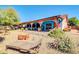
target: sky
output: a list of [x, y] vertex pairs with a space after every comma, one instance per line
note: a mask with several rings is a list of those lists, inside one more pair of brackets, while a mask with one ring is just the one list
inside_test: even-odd
[[20, 18], [21, 23], [22, 22], [27, 22], [28, 21], [37, 20], [43, 18], [54, 16], [58, 15], [62, 15], [67, 14], [68, 16], [68, 18], [75, 17], [77, 17], [79, 20], [79, 5], [10, 5], [12, 6], [8, 5], [10, 6], [6, 5], [0, 5], [0, 9], [5, 9], [10, 7], [16, 10]]

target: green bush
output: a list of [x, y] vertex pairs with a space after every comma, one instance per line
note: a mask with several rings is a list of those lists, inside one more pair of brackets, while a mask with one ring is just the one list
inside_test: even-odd
[[48, 35], [48, 36], [56, 38], [60, 38], [61, 39], [63, 37], [64, 33], [61, 29], [55, 29], [54, 31], [50, 31]]
[[55, 29], [54, 31], [49, 32], [48, 36], [53, 37], [55, 38], [58, 43], [54, 44], [56, 42], [52, 42], [51, 46], [50, 44], [49, 46], [51, 47], [52, 46], [57, 46], [55, 48], [63, 52], [71, 53], [74, 46], [72, 41], [71, 40], [63, 31], [59, 29]]
[[0, 54], [9, 54], [5, 51], [0, 51]]
[[58, 49], [59, 50], [64, 52], [71, 53], [73, 48], [73, 43], [69, 37], [65, 37], [65, 35], [63, 38], [59, 40]]
[[24, 30], [24, 28], [21, 28], [21, 30]]

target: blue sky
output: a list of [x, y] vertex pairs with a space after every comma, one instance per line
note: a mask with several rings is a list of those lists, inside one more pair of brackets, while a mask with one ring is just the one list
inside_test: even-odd
[[21, 22], [32, 21], [30, 20], [35, 20], [47, 17], [58, 15], [62, 15], [67, 14], [69, 18], [72, 17], [77, 17], [79, 20], [79, 6], [77, 5], [15, 5], [9, 6], [3, 5], [5, 6], [0, 6], [0, 8], [5, 9], [11, 7], [13, 8], [18, 12]]

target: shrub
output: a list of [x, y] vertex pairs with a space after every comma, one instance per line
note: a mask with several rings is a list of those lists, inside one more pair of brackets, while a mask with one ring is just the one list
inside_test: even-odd
[[24, 28], [21, 28], [21, 30], [24, 30]]
[[66, 35], [63, 31], [59, 29], [55, 29], [53, 32], [49, 32], [48, 36], [56, 38], [55, 39], [55, 41], [47, 45], [51, 48], [55, 48], [63, 52], [71, 53], [74, 46], [73, 43], [69, 37], [67, 36]]
[[64, 52], [71, 53], [73, 48], [73, 43], [69, 37], [63, 37], [63, 38], [59, 40], [58, 49], [59, 50], [63, 51]]
[[0, 51], [0, 54], [9, 54], [5, 51]]
[[54, 31], [50, 31], [48, 35], [48, 36], [56, 38], [60, 38], [61, 39], [63, 37], [64, 33], [61, 29], [55, 29]]
[[58, 46], [58, 41], [54, 40], [54, 42], [50, 43], [49, 41], [48, 46], [48, 48], [56, 48], [57, 50]]

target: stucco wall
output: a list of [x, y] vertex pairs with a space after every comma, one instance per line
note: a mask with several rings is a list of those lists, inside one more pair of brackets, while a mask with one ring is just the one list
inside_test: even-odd
[[61, 26], [62, 31], [63, 29], [68, 27], [67, 22], [68, 24], [68, 20], [67, 16], [62, 16], [63, 20], [62, 23], [62, 28]]
[[[50, 20], [54, 21], [55, 22], [54, 26], [58, 28], [61, 28], [63, 31], [63, 29], [69, 27], [67, 26], [67, 22], [68, 20], [67, 15], [57, 15], [59, 16], [54, 16], [46, 18], [40, 19], [41, 20], [36, 20], [28, 22], [21, 23], [23, 24], [21, 25], [25, 24], [29, 24], [27, 23], [31, 24], [31, 27], [33, 23], [36, 22], [40, 24], [40, 26], [41, 26], [43, 22]], [[58, 22], [58, 18], [62, 18], [63, 20], [60, 25]]]

